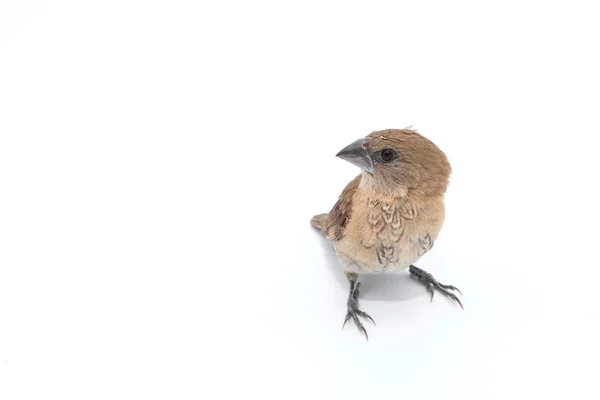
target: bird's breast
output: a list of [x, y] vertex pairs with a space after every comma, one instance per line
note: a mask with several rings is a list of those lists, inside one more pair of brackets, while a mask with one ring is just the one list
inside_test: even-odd
[[412, 202], [403, 199], [389, 198], [381, 198], [365, 195], [360, 195], [355, 198], [355, 206], [347, 226], [345, 238], [333, 244], [345, 270], [358, 273], [375, 273], [407, 268], [432, 247], [434, 239], [441, 227], [427, 219], [427, 213]]

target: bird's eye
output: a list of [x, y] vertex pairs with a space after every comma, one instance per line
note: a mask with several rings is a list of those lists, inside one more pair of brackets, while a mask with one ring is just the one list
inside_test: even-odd
[[396, 152], [393, 149], [387, 148], [385, 149], [384, 149], [380, 152], [380, 156], [382, 161], [387, 163], [393, 161], [397, 156]]

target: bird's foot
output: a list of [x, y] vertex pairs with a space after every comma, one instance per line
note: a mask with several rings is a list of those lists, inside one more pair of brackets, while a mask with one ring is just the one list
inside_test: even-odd
[[462, 294], [459, 289], [451, 285], [445, 285], [440, 283], [428, 272], [416, 267], [412, 264], [409, 268], [411, 275], [417, 278], [421, 283], [425, 285], [426, 289], [431, 295], [431, 302], [433, 299], [435, 289], [436, 290], [441, 293], [455, 301], [460, 305], [463, 310], [465, 310], [459, 298], [453, 293], [449, 290], [454, 290], [459, 292], [462, 296]]
[[368, 335], [366, 330], [363, 325], [358, 318], [359, 316], [365, 318], [369, 320], [375, 325], [375, 321], [366, 313], [358, 308], [358, 300], [360, 283], [352, 280], [350, 282], [350, 291], [349, 296], [347, 302], [347, 313], [344, 320], [342, 328], [343, 329], [347, 322], [352, 318], [354, 322], [357, 327], [365, 336], [368, 341]]

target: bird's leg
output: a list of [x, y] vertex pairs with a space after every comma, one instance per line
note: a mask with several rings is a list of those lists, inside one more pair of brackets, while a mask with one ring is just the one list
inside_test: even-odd
[[360, 316], [369, 320], [375, 324], [374, 320], [366, 313], [358, 308], [358, 301], [360, 282], [357, 282], [358, 278], [358, 275], [354, 273], [346, 273], [346, 277], [348, 278], [350, 285], [350, 289], [348, 298], [347, 303], [347, 311], [342, 328], [342, 330], [351, 317], [357, 327], [365, 336], [368, 341], [368, 335], [366, 330], [360, 321], [358, 317]]
[[421, 283], [425, 285], [426, 289], [431, 295], [431, 300], [433, 300], [434, 291], [436, 290], [455, 301], [464, 309], [463, 305], [459, 299], [454, 293], [450, 292], [450, 290], [456, 290], [462, 295], [459, 289], [451, 285], [445, 285], [440, 283], [429, 273], [413, 265], [412, 264], [409, 268], [411, 275], [417, 278]]

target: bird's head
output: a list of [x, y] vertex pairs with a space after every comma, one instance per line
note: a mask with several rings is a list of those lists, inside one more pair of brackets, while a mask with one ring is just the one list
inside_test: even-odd
[[340, 151], [336, 156], [341, 158], [363, 169], [363, 181], [377, 191], [390, 196], [404, 196], [411, 190], [416, 190], [428, 195], [443, 195], [447, 187], [451, 170], [450, 165], [444, 153], [432, 142], [415, 131], [408, 129], [389, 129], [373, 132], [364, 138], [357, 140]]

